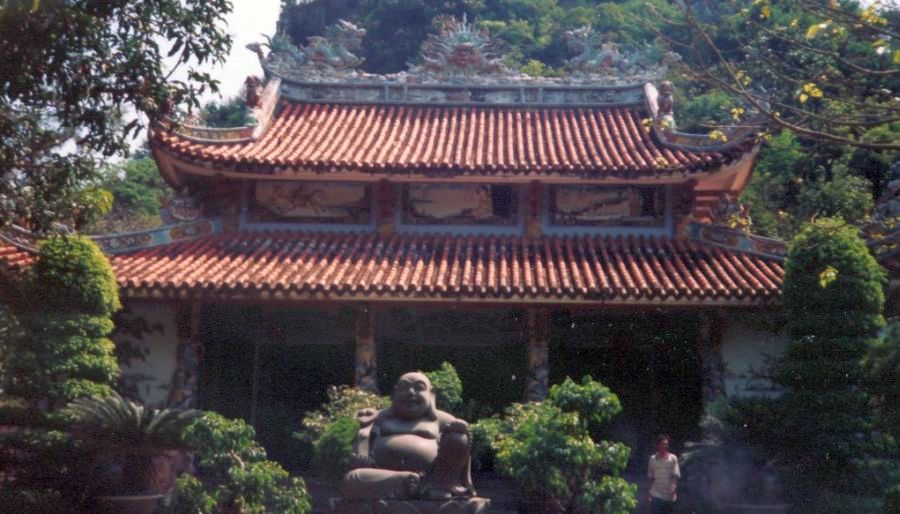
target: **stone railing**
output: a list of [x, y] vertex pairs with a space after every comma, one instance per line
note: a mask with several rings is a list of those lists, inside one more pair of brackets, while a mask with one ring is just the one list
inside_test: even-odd
[[640, 104], [643, 100], [642, 86], [619, 86], [601, 87], [575, 83], [571, 84], [534, 81], [508, 81], [496, 84], [467, 82], [421, 83], [410, 80], [398, 81], [385, 78], [374, 78], [368, 81], [306, 82], [284, 79], [281, 88], [282, 96], [291, 100], [304, 102], [374, 103], [477, 105], [481, 104], [500, 105], [559, 105], [563, 106], [630, 105]]
[[[744, 143], [758, 135], [765, 126], [766, 122], [765, 118], [760, 114], [753, 115], [738, 125], [721, 126], [707, 134], [698, 134], [679, 132], [674, 125], [674, 117], [672, 112], [661, 113], [661, 105], [662, 95], [655, 85], [649, 83], [644, 86], [644, 95], [647, 111], [651, 118], [651, 126], [656, 139], [666, 146], [675, 149], [694, 152], [721, 152]], [[670, 111], [672, 109], [671, 97], [668, 97]]]
[[210, 143], [239, 143], [251, 141], [259, 137], [271, 121], [280, 96], [281, 80], [273, 77], [266, 85], [260, 97], [259, 107], [251, 109], [250, 113], [253, 123], [249, 125], [240, 127], [227, 127], [223, 128], [189, 124], [178, 124], [174, 122], [169, 122], [168, 126], [175, 127], [174, 131], [186, 139], [197, 142]]

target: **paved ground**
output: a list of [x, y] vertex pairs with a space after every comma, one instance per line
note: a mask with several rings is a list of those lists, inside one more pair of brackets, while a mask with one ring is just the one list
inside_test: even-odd
[[[491, 514], [517, 514], [524, 511], [523, 501], [519, 492], [514, 483], [500, 478], [492, 473], [481, 473], [474, 476], [473, 481], [480, 496], [492, 499]], [[331, 500], [339, 497], [339, 493], [335, 488], [325, 484], [315, 476], [304, 476], [310, 493], [313, 499], [313, 514], [329, 514]], [[649, 514], [649, 507], [645, 505], [646, 489], [641, 475], [624, 477], [631, 482], [639, 484], [639, 507], [633, 514]]]

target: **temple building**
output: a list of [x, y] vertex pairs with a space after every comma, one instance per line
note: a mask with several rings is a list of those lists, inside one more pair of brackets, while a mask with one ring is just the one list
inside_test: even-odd
[[[679, 133], [672, 84], [661, 80], [666, 64], [640, 51], [627, 51], [583, 29], [570, 34], [574, 55], [564, 78], [533, 78], [505, 68], [488, 36], [461, 21], [425, 42], [420, 60], [403, 73], [377, 76], [361, 72], [355, 51], [365, 31], [345, 21], [299, 49], [280, 39], [254, 46], [265, 74], [246, 83], [253, 124], [225, 129], [171, 122], [151, 128], [152, 152], [166, 181], [181, 194], [166, 206], [165, 226], [153, 230], [94, 238], [109, 255], [126, 307], [115, 332], [127, 384], [149, 404], [199, 405], [251, 420], [274, 456], [286, 453], [303, 412], [320, 404], [328, 384], [352, 384], [375, 391], [409, 369], [432, 369], [444, 360], [456, 365], [468, 397], [497, 408], [508, 402], [541, 399], [562, 377], [590, 374], [618, 392], [625, 410], [618, 428], [627, 442], [645, 448], [653, 431], [664, 430], [684, 439], [694, 433], [704, 401], [723, 394], [769, 393], [768, 366], [781, 350], [784, 337], [770, 315], [778, 310], [785, 245], [730, 228], [743, 214], [736, 200], [752, 174], [758, 143], [750, 126], [701, 135]], [[33, 257], [34, 245], [27, 232], [10, 230], [0, 239], [0, 273], [24, 269]]]

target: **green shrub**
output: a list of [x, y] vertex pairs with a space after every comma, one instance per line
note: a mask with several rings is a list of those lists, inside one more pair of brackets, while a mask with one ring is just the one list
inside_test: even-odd
[[900, 514], [900, 483], [887, 489], [884, 494], [883, 503], [883, 514]]
[[327, 399], [318, 410], [309, 412], [305, 414], [301, 424], [301, 429], [293, 434], [298, 440], [314, 443], [324, 432], [327, 426], [341, 418], [355, 418], [358, 411], [364, 408], [382, 409], [388, 407], [391, 401], [388, 397], [376, 395], [358, 388], [343, 385], [339, 386], [330, 386], [326, 393]]
[[484, 471], [495, 469], [495, 460], [496, 452], [494, 447], [495, 443], [501, 434], [502, 426], [502, 422], [499, 417], [491, 417], [489, 418], [484, 418], [470, 424], [470, 431], [472, 438], [472, 447], [471, 451], [472, 465], [474, 469]]
[[556, 503], [565, 513], [583, 513], [602, 512], [610, 514], [628, 513], [636, 507], [636, 487], [619, 477], [627, 464], [630, 452], [628, 447], [620, 443], [592, 440], [591, 431], [599, 429], [622, 410], [617, 397], [603, 385], [586, 376], [580, 385], [567, 378], [563, 384], [552, 386], [549, 401], [514, 406], [507, 410], [506, 419], [500, 423], [501, 434], [495, 438], [496, 463], [501, 473], [517, 481], [530, 497]]
[[873, 346], [866, 357], [864, 364], [866, 373], [866, 388], [872, 397], [872, 402], [877, 408], [879, 427], [890, 433], [896, 438], [900, 439], [900, 380], [896, 377], [900, 377], [900, 323], [893, 323], [889, 328], [886, 335]]
[[443, 362], [438, 370], [424, 372], [431, 382], [436, 396], [437, 405], [439, 409], [456, 414], [463, 403], [462, 393], [463, 391], [463, 386], [461, 381], [454, 366], [447, 362]]
[[184, 479], [179, 481], [171, 499], [164, 508], [164, 514], [190, 514], [203, 513], [212, 506], [217, 510], [241, 508], [248, 514], [261, 514], [269, 512], [284, 514], [306, 514], [310, 509], [309, 495], [301, 478], [292, 477], [276, 463], [267, 460], [265, 451], [255, 440], [254, 429], [241, 420], [229, 420], [215, 413], [207, 412], [184, 430], [182, 438], [185, 445], [196, 453], [197, 480]]
[[177, 479], [169, 499], [165, 507], [165, 512], [169, 514], [213, 514], [216, 506], [216, 500], [214, 496], [208, 493], [201, 482], [196, 477], [189, 475], [183, 475]]
[[785, 449], [794, 461], [805, 469], [800, 474], [810, 479], [810, 487], [840, 487], [852, 473], [851, 460], [860, 457], [872, 422], [867, 396], [860, 387], [863, 381], [862, 359], [872, 345], [884, 323], [881, 313], [884, 301], [883, 286], [885, 276], [856, 229], [839, 220], [823, 219], [806, 225], [791, 244], [785, 266], [784, 295], [790, 341], [775, 375], [776, 381], [787, 389], [783, 397], [783, 427]]
[[5, 425], [18, 428], [0, 435], [0, 446], [17, 450], [0, 454], [0, 468], [14, 470], [17, 484], [17, 512], [47, 512], [46, 500], [57, 498], [70, 507], [79, 503], [89, 484], [82, 479], [91, 457], [64, 429], [71, 416], [60, 408], [78, 397], [110, 394], [119, 372], [112, 343], [107, 337], [113, 327], [110, 317], [120, 306], [115, 278], [106, 258], [94, 243], [84, 237], [60, 236], [43, 241], [36, 261], [23, 282], [11, 313], [7, 312], [4, 318], [14, 318], [14, 322], [4, 321], [4, 336], [0, 341], [2, 382], [0, 386], [5, 396], [0, 414]]
[[314, 450], [313, 465], [320, 473], [323, 479], [332, 484], [338, 484], [349, 469], [349, 459], [352, 453], [352, 447], [360, 425], [354, 418], [346, 417], [338, 419], [327, 426], [324, 432], [314, 444]]

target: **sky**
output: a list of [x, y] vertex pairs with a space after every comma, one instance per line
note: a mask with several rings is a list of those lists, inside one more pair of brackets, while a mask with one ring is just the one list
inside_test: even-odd
[[256, 55], [245, 47], [248, 43], [265, 41], [261, 34], [274, 35], [280, 8], [280, 0], [233, 0], [233, 12], [227, 16], [227, 30], [234, 40], [230, 54], [224, 65], [215, 66], [212, 70], [213, 77], [221, 81], [221, 95], [226, 98], [236, 95], [248, 75], [262, 75], [262, 70]]

